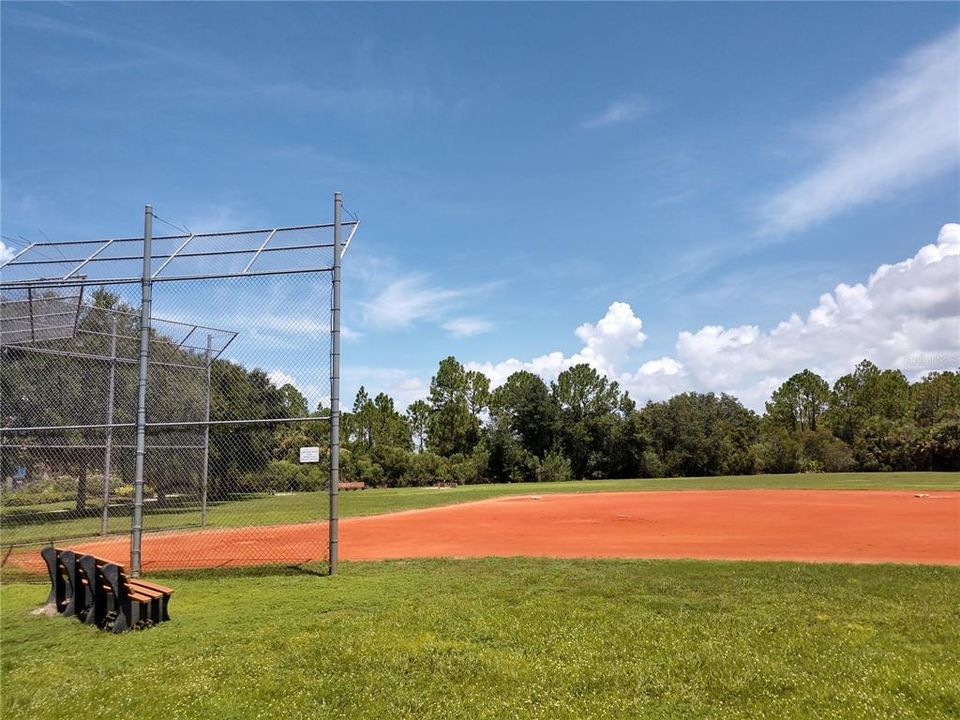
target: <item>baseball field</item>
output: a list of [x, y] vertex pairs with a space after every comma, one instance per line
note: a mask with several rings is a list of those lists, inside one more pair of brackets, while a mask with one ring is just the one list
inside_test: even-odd
[[[902, 473], [878, 475], [811, 475], [601, 482], [369, 491], [344, 496], [341, 573], [324, 577], [309, 554], [323, 523], [279, 525], [259, 534], [290, 562], [262, 570], [234, 567], [264, 551], [228, 527], [152, 534], [143, 545], [149, 573], [176, 589], [169, 623], [116, 637], [58, 617], [33, 615], [47, 591], [31, 580], [33, 552], [5, 558], [1, 616], [4, 718], [46, 718], [68, 714], [140, 717], [437, 717], [617, 717], [956, 717], [960, 710], [960, 496], [960, 482], [954, 474]], [[176, 557], [188, 541], [200, 570], [164, 570], [164, 543]], [[77, 542], [86, 551], [123, 557], [123, 539]]]

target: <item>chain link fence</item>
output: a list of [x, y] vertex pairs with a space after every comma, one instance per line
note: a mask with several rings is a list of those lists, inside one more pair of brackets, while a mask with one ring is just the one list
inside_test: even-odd
[[[3, 477], [0, 530], [4, 563], [39, 568], [39, 548], [46, 544], [76, 548], [128, 564], [134, 574], [159, 569], [323, 562], [335, 569], [339, 426], [339, 263], [360, 222], [340, 222], [339, 195], [332, 224], [238, 232], [152, 236], [153, 212], [148, 206], [144, 238], [31, 245], [0, 268], [0, 467]], [[301, 448], [319, 448], [319, 463], [301, 463]]]

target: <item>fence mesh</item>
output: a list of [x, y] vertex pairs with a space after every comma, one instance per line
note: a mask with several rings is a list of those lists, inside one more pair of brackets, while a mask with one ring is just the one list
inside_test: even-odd
[[[152, 296], [145, 398], [141, 563], [144, 570], [325, 561], [327, 556], [331, 381], [333, 226], [321, 226], [153, 238], [150, 286]], [[123, 563], [130, 561], [136, 478], [143, 238], [37, 246], [3, 267], [0, 288], [0, 460], [3, 478], [0, 529], [4, 563], [39, 568], [39, 547], [47, 543], [75, 547]], [[301, 447], [320, 447], [320, 463], [300, 463]], [[356, 222], [343, 224], [342, 241], [352, 237]]]

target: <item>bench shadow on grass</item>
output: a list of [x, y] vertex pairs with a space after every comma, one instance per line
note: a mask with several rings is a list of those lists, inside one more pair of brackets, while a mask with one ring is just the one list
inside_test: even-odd
[[161, 570], [145, 573], [146, 577], [160, 579], [174, 579], [178, 578], [194, 580], [238, 578], [298, 576], [306, 575], [318, 577], [330, 577], [329, 566], [326, 561], [317, 561], [297, 565], [279, 564], [254, 565], [246, 566], [225, 566], [191, 569]]
[[[274, 564], [270, 565], [226, 566], [192, 569], [164, 570], [144, 573], [145, 579], [156, 580], [188, 579], [193, 580], [240, 578], [301, 576], [330, 577], [329, 566], [326, 560], [295, 565]], [[12, 565], [2, 565], [0, 569], [0, 585], [19, 583], [34, 584], [49, 584], [49, 577], [45, 570], [26, 569]]]

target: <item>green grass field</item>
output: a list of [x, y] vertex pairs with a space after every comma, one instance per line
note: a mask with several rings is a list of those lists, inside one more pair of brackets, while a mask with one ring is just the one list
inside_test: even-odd
[[74, 717], [201, 718], [947, 718], [960, 716], [960, 572], [957, 568], [675, 561], [563, 561], [499, 559], [346, 564], [336, 577], [287, 573], [257, 576], [168, 575], [164, 581], [176, 587], [169, 624], [116, 637], [81, 625], [75, 620], [30, 615], [47, 592], [39, 585], [13, 584], [2, 587], [2, 714], [5, 720]]
[[[459, 503], [513, 494], [572, 492], [645, 491], [689, 489], [774, 488], [960, 490], [960, 476], [955, 473], [841, 473], [739, 476], [721, 477], [575, 481], [551, 483], [473, 485], [447, 489], [423, 488], [374, 489], [341, 493], [341, 517], [365, 515]], [[230, 527], [305, 522], [325, 517], [327, 502], [325, 493], [298, 493], [222, 503], [212, 507], [208, 516], [208, 527]], [[0, 528], [0, 541], [3, 545], [47, 542], [56, 539], [76, 539], [98, 535], [100, 518], [91, 517], [29, 525], [8, 525]], [[199, 511], [151, 514], [148, 507], [145, 524], [148, 531], [176, 527], [198, 527]], [[124, 533], [129, 531], [129, 517], [111, 518], [111, 531]]]

